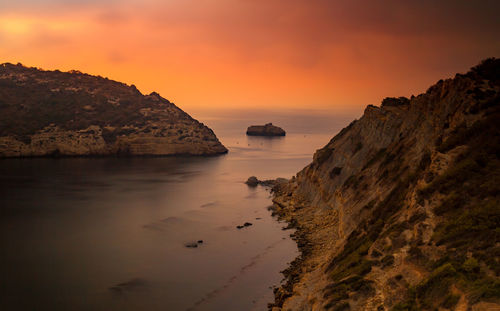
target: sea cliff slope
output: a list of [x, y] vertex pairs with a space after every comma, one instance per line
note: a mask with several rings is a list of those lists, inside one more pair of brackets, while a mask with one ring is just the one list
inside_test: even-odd
[[353, 122], [316, 153], [312, 162], [287, 183], [274, 187], [274, 212], [297, 230], [293, 235], [302, 253], [285, 272], [286, 284], [275, 290], [276, 302], [269, 307], [274, 310], [500, 310], [500, 263], [500, 59], [486, 60], [466, 73], [439, 82], [429, 88], [426, 93], [410, 98], [385, 98], [380, 107], [368, 106], [360, 119]]
[[0, 65], [0, 157], [65, 156], [98, 156], [121, 155], [131, 156], [142, 155], [162, 156], [169, 155], [212, 155], [226, 153], [227, 149], [221, 144], [212, 130], [191, 117], [172, 103], [153, 92], [148, 95], [141, 94], [135, 86], [114, 81], [98, 76], [93, 76], [76, 71], [67, 72], [55, 71], [46, 71], [17, 64], [4, 63]]

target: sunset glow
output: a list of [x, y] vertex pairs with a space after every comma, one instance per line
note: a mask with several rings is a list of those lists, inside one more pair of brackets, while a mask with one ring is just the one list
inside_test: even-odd
[[498, 56], [500, 52], [498, 33], [499, 21], [496, 15], [500, 6], [492, 0], [473, 7], [470, 1], [441, 1], [439, 5], [429, 1], [414, 1], [410, 2], [386, 1], [382, 5], [364, 1], [319, 1], [248, 0], [92, 1], [30, 0], [0, 4], [0, 62], [21, 63], [46, 69], [77, 70], [136, 85], [143, 93], [156, 91], [185, 109], [212, 108], [292, 108], [325, 109], [336, 111], [359, 111], [368, 104], [378, 104], [384, 96], [408, 96], [424, 91], [427, 86], [444, 76], [464, 71], [485, 57]]

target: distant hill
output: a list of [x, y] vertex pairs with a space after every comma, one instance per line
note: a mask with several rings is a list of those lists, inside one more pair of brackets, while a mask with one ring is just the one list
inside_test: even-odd
[[380, 107], [368, 106], [363, 116], [338, 133], [327, 145], [315, 153], [313, 161], [286, 184], [274, 187], [274, 212], [298, 230], [293, 234], [302, 253], [285, 272], [287, 284], [275, 290], [276, 302], [269, 307], [273, 310], [392, 310], [396, 311], [431, 310], [500, 310], [500, 59], [488, 59], [465, 74], [458, 74], [452, 79], [442, 80], [430, 87], [426, 93], [410, 98], [386, 98]]
[[0, 157], [63, 156], [153, 155], [157, 156], [172, 155], [212, 155], [226, 153], [227, 149], [220, 143], [213, 131], [156, 93], [144, 95], [139, 92], [136, 87], [97, 76], [93, 76], [76, 71], [65, 72], [57, 71], [46, 71], [17, 64], [4, 63], [0, 65]]

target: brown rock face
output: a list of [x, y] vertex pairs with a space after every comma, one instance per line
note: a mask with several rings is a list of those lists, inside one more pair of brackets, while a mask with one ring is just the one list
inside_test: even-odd
[[285, 272], [287, 283], [275, 291], [276, 301], [269, 307], [276, 310], [483, 310], [485, 305], [492, 310], [500, 307], [499, 251], [500, 199], [500, 59], [489, 59], [472, 69], [469, 73], [439, 82], [417, 97], [385, 99], [381, 107], [368, 106], [360, 119], [353, 122], [333, 138], [326, 146], [315, 153], [313, 161], [289, 182], [274, 187], [274, 212], [296, 228], [295, 238], [302, 253]]
[[285, 136], [286, 132], [281, 128], [273, 125], [272, 123], [269, 123], [262, 126], [263, 125], [256, 125], [248, 127], [246, 134], [250, 136]]
[[175, 155], [213, 155], [226, 153], [227, 149], [221, 144], [211, 129], [191, 117], [172, 103], [155, 93], [146, 96], [141, 94], [135, 87], [100, 77], [74, 72], [46, 71], [7, 63], [0, 65], [0, 157], [65, 156], [98, 156], [121, 155], [131, 156], [142, 155], [160, 156]]

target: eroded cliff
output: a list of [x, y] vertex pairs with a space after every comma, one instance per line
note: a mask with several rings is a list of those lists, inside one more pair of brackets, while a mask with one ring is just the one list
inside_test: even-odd
[[313, 161], [288, 183], [274, 187], [274, 209], [276, 214], [297, 229], [294, 236], [302, 253], [284, 273], [288, 283], [275, 291], [276, 302], [269, 307], [275, 310], [498, 310], [500, 298], [499, 262], [500, 220], [500, 59], [487, 59], [464, 75], [458, 74], [452, 79], [440, 81], [423, 94], [410, 98], [386, 98], [380, 107], [368, 106], [360, 119], [353, 122], [332, 139], [326, 146], [315, 153]]
[[212, 155], [226, 153], [227, 149], [220, 143], [213, 131], [156, 93], [152, 93], [146, 96], [142, 94], [133, 86], [75, 71], [70, 72], [48, 71], [5, 63], [0, 65], [0, 157], [62, 156], [148, 155]]

